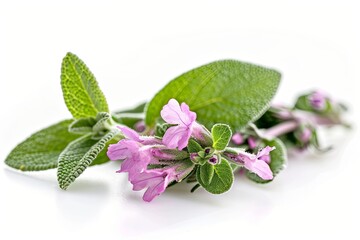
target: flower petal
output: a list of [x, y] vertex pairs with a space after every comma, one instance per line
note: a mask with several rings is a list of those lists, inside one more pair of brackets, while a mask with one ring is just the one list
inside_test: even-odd
[[276, 147], [274, 147], [266, 146], [266, 147], [262, 149], [262, 150], [258, 152], [257, 157], [258, 158], [265, 156], [268, 156], [271, 151], [276, 149]]
[[108, 156], [110, 160], [122, 160], [128, 158], [132, 155], [133, 152], [137, 152], [139, 149], [139, 144], [136, 142], [132, 140], [122, 139], [124, 140], [120, 140], [118, 143], [109, 145], [107, 153], [107, 157]]
[[265, 180], [269, 180], [273, 179], [273, 174], [269, 166], [265, 161], [261, 160], [257, 160], [253, 162], [245, 162], [245, 168], [246, 168], [250, 171], [255, 173], [261, 178]]
[[196, 117], [196, 113], [190, 111], [188, 106], [184, 103], [181, 104], [181, 108], [177, 100], [173, 99], [170, 99], [168, 103], [168, 104], [165, 105], [161, 111], [161, 116], [167, 123], [172, 124], [177, 124], [185, 126], [189, 126], [195, 121]]
[[135, 141], [140, 142], [139, 134], [135, 131], [134, 130], [129, 128], [130, 127], [122, 126], [117, 126], [118, 130], [119, 128], [125, 136], [127, 138]]
[[173, 127], [168, 128], [163, 137], [163, 143], [169, 148], [174, 148], [178, 147], [179, 151], [186, 147], [191, 134], [191, 130], [185, 126], [173, 126]]

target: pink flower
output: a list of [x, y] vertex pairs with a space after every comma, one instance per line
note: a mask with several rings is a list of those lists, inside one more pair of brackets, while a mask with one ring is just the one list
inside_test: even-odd
[[269, 154], [273, 149], [274, 151], [275, 147], [270, 147], [268, 146], [263, 149], [256, 154], [258, 155], [251, 154], [244, 151], [242, 151], [236, 154], [232, 153], [225, 153], [229, 160], [231, 160], [239, 164], [243, 164], [244, 167], [250, 171], [255, 173], [260, 177], [265, 180], [269, 180], [273, 179], [273, 174], [268, 164], [270, 162], [270, 158]]
[[135, 131], [134, 130], [124, 126], [117, 126], [122, 132], [124, 136], [128, 139], [130, 139], [145, 145], [153, 145], [162, 144], [162, 141], [159, 139], [152, 136], [141, 136]]
[[186, 103], [179, 104], [177, 100], [171, 98], [168, 103], [163, 108], [161, 112], [161, 116], [167, 123], [177, 125], [168, 128], [163, 137], [163, 142], [167, 147], [172, 148], [177, 148], [181, 150], [186, 147], [191, 136], [192, 136], [201, 141], [208, 141], [205, 135], [209, 135], [203, 127], [195, 121], [196, 119], [196, 113], [191, 111]]
[[149, 202], [151, 201], [157, 196], [164, 192], [168, 184], [174, 180], [172, 171], [162, 170], [147, 170], [137, 175], [131, 182], [133, 185], [133, 190], [136, 191], [143, 190], [141, 189], [147, 188], [143, 196], [143, 200]]
[[154, 137], [147, 137], [141, 136], [135, 131], [129, 128], [120, 126], [118, 127], [127, 139], [122, 139], [116, 144], [111, 144], [108, 149], [107, 154], [110, 160], [124, 160], [121, 165], [119, 172], [128, 172], [130, 182], [138, 174], [144, 171], [150, 163], [154, 164], [158, 164], [160, 160], [176, 160], [183, 155], [167, 153], [164, 145], [159, 145], [161, 144], [161, 140]]
[[250, 149], [255, 149], [257, 145], [255, 137], [251, 136], [249, 136], [248, 139], [248, 144]]
[[153, 158], [150, 151], [150, 147], [146, 145], [142, 145], [142, 144], [136, 141], [129, 139], [122, 139], [116, 144], [111, 144], [108, 149], [107, 154], [110, 160], [124, 160], [121, 165], [119, 172], [129, 172], [129, 180], [131, 180], [136, 174], [141, 172], [145, 170]]
[[237, 145], [241, 145], [244, 141], [244, 139], [241, 133], [238, 132], [234, 134], [231, 139], [233, 143]]
[[163, 137], [163, 141], [166, 146], [170, 148], [174, 148], [178, 147], [179, 150], [181, 150], [187, 146], [190, 137], [192, 132], [192, 128], [194, 123], [196, 119], [196, 113], [190, 111], [188, 104], [182, 103], [180, 107], [178, 102], [174, 99], [170, 99], [167, 105], [164, 106], [161, 112], [161, 116], [167, 123], [172, 124], [176, 124], [176, 126], [170, 127], [165, 133]]
[[160, 169], [156, 169], [146, 170], [141, 173], [136, 175], [131, 181], [133, 185], [133, 190], [138, 191], [147, 188], [143, 196], [143, 200], [148, 202], [152, 201], [155, 197], [159, 195], [165, 191], [168, 184], [174, 181], [180, 181], [186, 176], [190, 173], [194, 166], [186, 166], [182, 164], [179, 164], [174, 166], [166, 168]]
[[308, 98], [311, 105], [314, 109], [319, 110], [323, 110], [325, 108], [326, 104], [326, 95], [319, 91], [315, 91], [311, 94], [310, 94]]
[[313, 133], [309, 128], [305, 127], [306, 128], [303, 128], [299, 136], [299, 140], [304, 144], [307, 144], [310, 140], [312, 136], [312, 132]]

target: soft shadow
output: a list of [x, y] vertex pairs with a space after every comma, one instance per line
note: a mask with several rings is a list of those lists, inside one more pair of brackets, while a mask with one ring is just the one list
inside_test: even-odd
[[101, 212], [104, 208], [109, 199], [109, 189], [106, 183], [102, 181], [98, 180], [79, 179], [65, 191], [58, 188], [55, 190], [56, 200], [56, 204], [58, 208], [59, 214], [63, 221], [65, 225], [71, 228], [77, 226], [82, 225], [86, 223], [96, 221], [97, 217]]
[[20, 171], [9, 168], [4, 168], [4, 175], [12, 181], [23, 185], [28, 185], [32, 187], [38, 186], [38, 187], [51, 189], [55, 186], [57, 185], [56, 174], [53, 170], [49, 170], [45, 172], [20, 172]]
[[[20, 184], [30, 189], [34, 189], [33, 192], [43, 197], [43, 201], [54, 201], [58, 211], [58, 215], [63, 223], [71, 229], [89, 222], [96, 221], [99, 214], [109, 199], [109, 188], [105, 181], [101, 179], [92, 180], [79, 178], [66, 191], [59, 188], [56, 177], [56, 170], [52, 170], [37, 172], [22, 172], [6, 168], [4, 170], [4, 175], [13, 182], [20, 185]], [[50, 207], [53, 203], [49, 203]]]

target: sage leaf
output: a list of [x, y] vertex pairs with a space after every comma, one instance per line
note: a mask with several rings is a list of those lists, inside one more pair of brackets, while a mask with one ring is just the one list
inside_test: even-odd
[[213, 140], [213, 148], [217, 150], [224, 150], [227, 146], [231, 138], [232, 134], [232, 132], [229, 126], [225, 124], [215, 124], [212, 128], [211, 132]]
[[93, 117], [88, 117], [86, 118], [81, 118], [75, 121], [69, 125], [69, 132], [79, 134], [87, 134], [92, 132], [93, 131], [93, 127], [96, 123], [96, 119]]
[[105, 147], [107, 142], [108, 142], [112, 139], [119, 133], [119, 129], [113, 129], [104, 136], [99, 140], [92, 139], [92, 134], [85, 135], [70, 143], [60, 155], [57, 174], [59, 186], [63, 189], [67, 189], [70, 184], [75, 181], [76, 178], [80, 176], [83, 172], [95, 159], [101, 152]]
[[98, 112], [109, 112], [108, 106], [105, 97], [103, 93], [100, 89], [96, 80], [94, 76], [82, 60], [78, 58], [75, 54], [67, 53], [63, 60], [62, 64], [61, 73], [61, 83], [63, 94], [64, 99], [67, 107], [75, 119], [87, 117], [96, 116]]
[[196, 153], [203, 150], [203, 149], [200, 144], [195, 141], [195, 140], [191, 138], [188, 143], [187, 149], [189, 153]]
[[161, 90], [156, 94], [146, 107], [145, 112], [145, 122], [147, 126], [151, 127], [155, 126], [156, 122], [160, 115], [160, 112], [163, 106], [168, 103], [169, 99], [174, 98], [180, 102], [186, 102], [189, 106], [191, 110], [197, 112], [197, 120], [209, 129], [216, 123], [226, 123], [232, 128], [238, 130], [244, 128], [247, 124], [256, 120], [265, 112], [278, 87], [281, 77], [280, 73], [274, 70], [251, 64], [234, 60], [223, 60], [210, 63], [194, 69], [181, 75], [170, 82]]
[[10, 167], [24, 171], [36, 171], [45, 170], [57, 167], [57, 161], [60, 154], [67, 145], [78, 137], [78, 135], [68, 132], [68, 127], [74, 120], [65, 120], [48, 127], [35, 133], [15, 147], [6, 158], [5, 163]]
[[214, 175], [214, 165], [207, 163], [205, 163], [205, 164], [199, 167], [201, 181], [206, 185], [209, 185], [211, 182]]
[[232, 169], [230, 165], [227, 160], [223, 159], [222, 158], [220, 163], [216, 165], [214, 165], [214, 171], [210, 183], [206, 183], [202, 180], [201, 173], [201, 167], [197, 170], [196, 174], [197, 180], [202, 187], [207, 191], [214, 194], [219, 194], [223, 193], [227, 191], [231, 188], [233, 181], [234, 178]]

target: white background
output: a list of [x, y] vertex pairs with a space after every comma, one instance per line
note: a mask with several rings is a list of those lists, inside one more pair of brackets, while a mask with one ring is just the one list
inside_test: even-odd
[[[297, 93], [315, 88], [321, 88], [350, 105], [349, 119], [354, 123], [359, 123], [359, 88], [354, 85], [358, 82], [360, 61], [359, 6], [353, 1], [157, 1], [11, 1], [0, 1], [0, 160], [4, 159], [14, 146], [33, 132], [70, 116], [64, 104], [59, 82], [61, 59], [70, 50], [84, 60], [96, 76], [112, 110], [132, 106], [151, 97], [168, 81], [187, 70], [215, 60], [230, 58], [256, 63], [278, 69], [283, 73], [282, 83], [275, 101], [291, 103]], [[214, 197], [201, 189], [193, 194], [189, 193], [190, 186], [182, 184], [170, 189], [150, 203], [142, 202], [140, 192], [133, 192], [125, 174], [115, 174], [120, 164], [112, 163], [88, 169], [67, 191], [58, 190], [55, 170], [36, 173], [24, 173], [12, 170], [3, 164], [0, 170], [0, 239], [11, 239], [35, 237], [39, 239], [60, 239], [80, 237], [95, 239], [179, 239], [230, 236], [239, 239], [258, 239], [342, 236], [358, 240], [359, 190], [359, 172], [358, 135], [356, 125], [352, 131], [337, 132], [324, 140], [336, 144], [336, 150], [323, 155], [311, 153], [291, 158], [287, 169], [268, 185], [257, 185], [241, 177], [237, 178], [231, 192]]]

